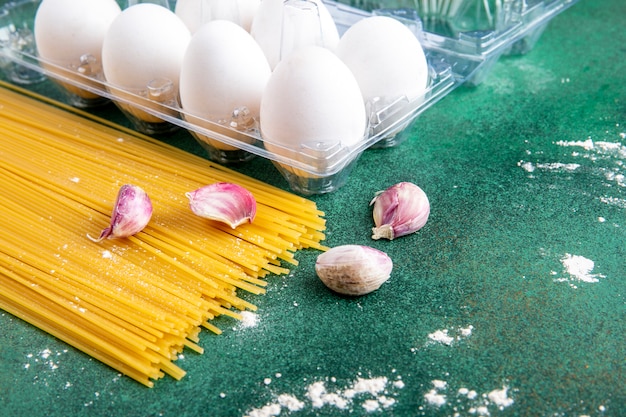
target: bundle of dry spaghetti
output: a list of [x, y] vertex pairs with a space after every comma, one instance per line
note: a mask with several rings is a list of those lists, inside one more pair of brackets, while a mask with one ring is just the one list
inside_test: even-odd
[[[173, 363], [185, 346], [200, 352], [199, 337], [202, 327], [221, 332], [210, 320], [221, 314], [241, 318], [240, 311], [257, 308], [237, 295], [238, 289], [257, 294], [263, 293], [267, 275], [288, 273], [287, 265], [297, 265], [293, 253], [302, 248], [323, 248], [325, 221], [313, 202], [250, 178], [170, 146], [123, 129], [106, 125], [7, 89], [6, 85], [0, 92], [0, 216], [3, 226], [0, 232], [0, 308], [25, 320], [147, 386], [167, 374], [179, 380], [186, 373]], [[233, 229], [191, 214], [185, 193], [217, 181], [238, 183], [250, 190], [258, 202], [255, 222]], [[149, 194], [154, 207], [153, 218], [143, 231], [129, 238], [93, 242], [86, 235], [97, 233], [108, 225], [117, 192], [124, 183], [137, 184]]]

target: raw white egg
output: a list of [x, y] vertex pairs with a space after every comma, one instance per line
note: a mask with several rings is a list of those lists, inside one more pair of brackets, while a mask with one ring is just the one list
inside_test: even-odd
[[[269, 80], [262, 98], [260, 112], [260, 130], [267, 150], [295, 160], [306, 160], [310, 158], [320, 158], [318, 168], [323, 168], [325, 152], [334, 153], [339, 148], [354, 146], [366, 136], [366, 116], [365, 107], [357, 81], [346, 65], [333, 53], [326, 48], [315, 46], [310, 46], [294, 52], [278, 64]], [[283, 167], [299, 176], [311, 176], [305, 172], [283, 165]]]
[[373, 16], [361, 20], [350, 27], [343, 35], [337, 46], [336, 52], [340, 59], [348, 66], [355, 76], [363, 94], [364, 100], [382, 99], [387, 102], [392, 102], [400, 97], [405, 97], [409, 100], [414, 100], [423, 94], [428, 84], [428, 64], [422, 47], [418, 39], [409, 28], [394, 18], [383, 16]]
[[[142, 95], [147, 91], [153, 91], [147, 87], [152, 84], [169, 85], [168, 91], [159, 91], [153, 96], [147, 95], [157, 101], [178, 96], [178, 82], [184, 54], [191, 39], [191, 33], [183, 21], [167, 8], [151, 3], [141, 3], [126, 8], [112, 23], [104, 38], [102, 54], [104, 75], [106, 79], [115, 89], [114, 95], [133, 100], [126, 92]], [[122, 103], [117, 103], [127, 112], [144, 121], [158, 123], [162, 120], [133, 106]]]
[[263, 0], [260, 5], [253, 19], [250, 32], [263, 49], [272, 69], [284, 57], [303, 46], [315, 45], [334, 50], [339, 41], [339, 36], [337, 27], [330, 12], [324, 3], [320, 0]]
[[[37, 10], [34, 22], [34, 32], [38, 53], [47, 69], [65, 77], [72, 77], [72, 73], [79, 71], [85, 75], [96, 76], [101, 70], [101, 56], [103, 40], [108, 29], [113, 20], [121, 13], [121, 9], [115, 0], [43, 0]], [[98, 97], [95, 94], [66, 83], [61, 83], [71, 92], [88, 99]], [[46, 62], [71, 70], [67, 72], [60, 72], [50, 66], [46, 67]], [[79, 79], [82, 84], [88, 80]]]
[[[261, 49], [248, 32], [240, 26], [232, 22], [224, 20], [214, 20], [202, 26], [193, 36], [185, 54], [180, 75], [180, 95], [181, 105], [187, 119], [194, 124], [211, 129], [211, 125], [199, 119], [206, 120], [243, 130], [254, 124], [259, 117], [261, 97], [271, 74], [271, 69]], [[224, 150], [235, 150], [236, 148], [210, 139], [202, 135], [196, 135], [216, 148]], [[239, 135], [239, 139], [246, 140], [244, 135]]]

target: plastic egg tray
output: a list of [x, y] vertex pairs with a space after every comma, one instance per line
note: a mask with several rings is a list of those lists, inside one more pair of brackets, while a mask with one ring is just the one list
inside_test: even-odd
[[[357, 21], [372, 15], [385, 15], [394, 17], [406, 24], [421, 41], [429, 64], [430, 84], [422, 96], [412, 101], [401, 98], [383, 108], [369, 107], [367, 131], [362, 141], [351, 147], [342, 146], [305, 148], [277, 153], [266, 150], [256, 122], [238, 124], [235, 119], [226, 123], [203, 120], [200, 124], [189, 123], [174, 94], [168, 94], [167, 85], [158, 80], [144, 90], [115, 94], [115, 86], [108, 85], [100, 72], [90, 71], [89, 62], [85, 62], [85, 68], [61, 68], [38, 57], [33, 34], [34, 17], [40, 0], [16, 0], [5, 4], [0, 10], [0, 70], [8, 81], [21, 85], [49, 82], [60, 85], [72, 86], [94, 93], [99, 99], [86, 100], [64, 88], [59, 89], [67, 103], [80, 108], [86, 108], [112, 101], [126, 114], [137, 131], [149, 134], [163, 134], [179, 129], [187, 129], [206, 150], [210, 159], [223, 164], [241, 163], [258, 156], [271, 160], [294, 191], [307, 195], [333, 192], [343, 185], [361, 154], [369, 148], [397, 146], [403, 141], [402, 131], [421, 114], [458, 86], [465, 84], [479, 85], [494, 64], [503, 54], [522, 53], [530, 50], [548, 22], [578, 0], [425, 0], [373, 2], [366, 0], [325, 1], [341, 34]], [[142, 111], [156, 117], [158, 123], [145, 122], [137, 118], [132, 110]], [[213, 147], [213, 140], [237, 149], [227, 151]]]

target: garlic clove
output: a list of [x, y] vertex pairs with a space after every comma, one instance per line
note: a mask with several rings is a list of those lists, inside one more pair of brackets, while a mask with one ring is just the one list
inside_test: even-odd
[[129, 184], [125, 184], [120, 189], [118, 193], [112, 214], [110, 225], [102, 231], [98, 239], [87, 235], [92, 241], [99, 242], [105, 239], [124, 238], [134, 235], [144, 229], [151, 219], [153, 209], [151, 201], [146, 192], [141, 188], [137, 186]]
[[227, 224], [234, 229], [245, 222], [252, 223], [256, 214], [256, 201], [253, 195], [245, 188], [236, 184], [223, 182], [218, 182], [200, 188], [194, 191], [185, 194], [189, 200], [191, 210], [198, 216], [222, 222]]
[[373, 216], [376, 227], [372, 228], [372, 239], [376, 239], [385, 238], [390, 240], [413, 233], [421, 229], [427, 222], [430, 212], [430, 206], [428, 198], [424, 191], [415, 184], [408, 182], [400, 182], [383, 191], [377, 193], [370, 205], [374, 204], [373, 211]]
[[383, 283], [389, 279], [393, 265], [392, 261], [386, 253], [368, 246], [356, 245], [345, 245], [332, 248], [318, 256], [315, 267], [317, 275], [328, 288], [338, 293], [353, 296], [365, 295], [378, 289]]

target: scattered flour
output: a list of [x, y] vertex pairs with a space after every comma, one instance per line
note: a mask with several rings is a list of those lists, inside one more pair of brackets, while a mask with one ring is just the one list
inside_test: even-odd
[[[569, 282], [571, 287], [576, 288], [576, 286], [571, 282], [579, 282], [594, 283], [599, 282], [600, 278], [605, 278], [605, 276], [601, 274], [592, 274], [594, 267], [594, 261], [591, 260], [579, 255], [574, 255], [567, 253], [561, 258], [561, 262], [564, 268], [564, 272], [569, 276], [554, 279], [557, 282]], [[552, 275], [558, 275], [553, 270]]]
[[[573, 172], [581, 169], [580, 159], [592, 162], [584, 165], [585, 175], [594, 176], [601, 179], [606, 188], [602, 195], [595, 196], [599, 201], [610, 206], [626, 209], [626, 199], [616, 195], [610, 195], [614, 187], [626, 188], [626, 145], [622, 142], [626, 137], [626, 132], [619, 132], [613, 141], [609, 140], [595, 140], [589, 137], [584, 140], [565, 141], [567, 140], [555, 141], [555, 145], [572, 150], [568, 158], [576, 158], [577, 160], [570, 163], [552, 162], [539, 163], [521, 160], [516, 164], [529, 174], [529, 178], [533, 178], [536, 171], [551, 172]], [[528, 156], [533, 154], [532, 150], [527, 150]], [[614, 134], [607, 130], [606, 135]], [[615, 223], [616, 228], [621, 226]], [[542, 154], [541, 150], [537, 154]]]
[[428, 339], [427, 345], [436, 343], [450, 346], [455, 342], [457, 342], [470, 336], [474, 328], [471, 324], [467, 327], [463, 328], [457, 328], [452, 330], [446, 329], [441, 329], [429, 334]]
[[533, 164], [532, 162], [524, 161], [519, 161], [518, 165], [526, 171], [530, 173], [534, 172], [537, 169], [541, 170], [554, 171], [574, 171], [580, 168], [580, 164], [572, 163], [537, 163]]
[[255, 327], [258, 323], [258, 315], [252, 312], [248, 311], [244, 311], [240, 313], [242, 318], [240, 325], [243, 328], [248, 328]]
[[610, 205], [625, 209], [626, 209], [626, 199], [622, 199], [614, 197], [608, 197], [602, 196], [604, 197], [600, 197], [600, 201], [608, 205]]
[[[303, 410], [307, 407], [314, 410], [324, 407], [332, 407], [349, 413], [356, 412], [355, 407], [360, 407], [369, 413], [374, 412], [380, 412], [393, 406], [397, 402], [393, 396], [396, 389], [402, 389], [404, 384], [399, 377], [391, 385], [387, 377], [363, 378], [359, 377], [348, 386], [331, 392], [328, 388], [325, 381], [315, 381], [306, 386], [303, 400], [293, 395], [284, 393], [277, 396], [276, 400], [261, 407], [248, 411], [244, 416], [249, 417], [270, 417], [280, 415], [284, 411], [291, 413]], [[329, 378], [330, 383], [336, 383], [336, 378]]]
[[380, 377], [368, 379], [361, 378], [359, 377], [353, 385], [352, 387], [345, 390], [344, 395], [348, 398], [354, 398], [357, 394], [368, 393], [373, 396], [377, 396], [384, 391], [387, 385], [388, 381], [387, 377]]
[[[595, 162], [604, 161], [609, 164], [599, 169], [600, 174], [603, 175], [609, 184], [615, 184], [621, 187], [626, 187], [626, 176], [624, 172], [624, 162], [626, 159], [626, 146], [619, 142], [597, 141], [588, 138], [584, 141], [558, 141], [556, 144], [563, 147], [570, 147], [581, 148], [584, 152], [576, 151], [572, 152], [572, 156], [584, 158]], [[621, 133], [619, 138], [624, 139]]]
[[424, 395], [425, 407], [419, 407], [426, 415], [430, 415], [429, 409], [434, 408], [450, 407], [453, 411], [451, 415], [458, 416], [465, 415], [481, 417], [485, 417], [490, 416], [492, 411], [502, 410], [513, 405], [515, 401], [508, 396], [509, 387], [505, 386], [500, 389], [495, 389], [489, 392], [479, 395], [477, 391], [462, 387], [456, 390], [456, 397], [454, 391], [450, 390], [447, 381], [433, 380], [431, 389]]
[[443, 394], [441, 394], [441, 391], [445, 391], [447, 387], [447, 382], [439, 380], [432, 380], [433, 388], [424, 395], [424, 398], [428, 404], [434, 406], [439, 407], [443, 406], [446, 402], [446, 396]]

